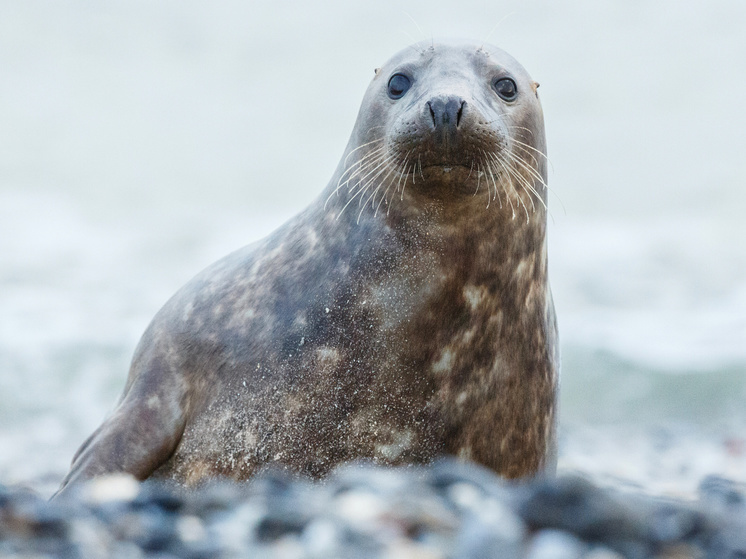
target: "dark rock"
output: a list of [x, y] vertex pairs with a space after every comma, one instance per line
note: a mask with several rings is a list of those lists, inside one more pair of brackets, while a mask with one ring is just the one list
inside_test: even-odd
[[177, 512], [183, 507], [183, 498], [169, 485], [151, 482], [141, 484], [141, 490], [132, 502], [133, 509], [155, 506], [167, 512]]
[[255, 532], [256, 539], [261, 543], [266, 543], [275, 541], [288, 534], [292, 534], [299, 535], [308, 523], [308, 519], [296, 514], [281, 516], [269, 516], [261, 520], [256, 527]]
[[612, 538], [632, 538], [641, 536], [641, 527], [632, 513], [625, 508], [614, 498], [580, 477], [566, 477], [553, 480], [546, 480], [527, 488], [524, 492], [525, 497], [518, 502], [517, 510], [522, 517], [532, 528], [556, 528], [572, 532], [589, 541]]
[[2, 484], [0, 484], [0, 509], [4, 507], [8, 503], [11, 498], [12, 493], [9, 488]]
[[699, 486], [698, 491], [701, 501], [705, 504], [727, 510], [743, 512], [746, 507], [746, 495], [743, 488], [731, 481], [718, 476], [707, 476], [701, 482]]
[[230, 510], [239, 502], [245, 499], [247, 494], [246, 484], [240, 484], [223, 480], [217, 480], [206, 484], [197, 491], [189, 494], [185, 502], [185, 510], [189, 513], [204, 517]]
[[173, 517], [155, 505], [144, 505], [115, 519], [111, 527], [113, 534], [117, 539], [131, 541], [146, 551], [164, 551], [171, 547], [176, 539], [175, 523]]
[[708, 558], [717, 559], [742, 559], [746, 558], [746, 525], [732, 526], [718, 532], [712, 539], [709, 546]]
[[283, 496], [290, 491], [295, 490], [295, 484], [304, 481], [302, 477], [277, 467], [265, 467], [257, 474], [249, 485], [249, 490], [252, 495], [260, 494], [262, 495]]
[[532, 529], [557, 529], [569, 532], [588, 542], [603, 542], [616, 550], [628, 556], [648, 555], [647, 545], [638, 542], [646, 542], [647, 531], [643, 517], [622, 504], [620, 498], [608, 491], [604, 491], [582, 478], [574, 476], [541, 481], [522, 489], [516, 507], [519, 514]]
[[655, 507], [648, 519], [649, 536], [652, 541], [659, 544], [666, 544], [675, 542], [692, 541], [706, 533], [708, 527], [708, 520], [704, 513], [677, 503], [662, 503]]

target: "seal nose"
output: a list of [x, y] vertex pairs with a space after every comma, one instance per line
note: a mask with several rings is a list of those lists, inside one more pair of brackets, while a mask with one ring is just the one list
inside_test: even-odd
[[442, 133], [450, 135], [454, 135], [461, 121], [467, 103], [459, 97], [450, 96], [448, 97], [436, 97], [427, 102], [427, 103], [436, 133]]

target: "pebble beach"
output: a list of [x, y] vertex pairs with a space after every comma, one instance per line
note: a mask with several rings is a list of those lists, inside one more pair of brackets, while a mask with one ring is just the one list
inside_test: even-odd
[[74, 496], [49, 502], [30, 491], [0, 486], [0, 556], [4, 558], [39, 557], [89, 558], [234, 558], [245, 557], [301, 559], [385, 558], [408, 559], [567, 558], [608, 559], [627, 558], [738, 558], [746, 554], [746, 487], [715, 476], [703, 479], [693, 500], [663, 499], [625, 491], [603, 489], [576, 475], [513, 485], [474, 465], [443, 459], [425, 468], [390, 469], [352, 463], [339, 469], [322, 484], [291, 478], [281, 472], [266, 471], [246, 484], [214, 483], [189, 491], [152, 482], [141, 484], [126, 476], [104, 477], [80, 488]]

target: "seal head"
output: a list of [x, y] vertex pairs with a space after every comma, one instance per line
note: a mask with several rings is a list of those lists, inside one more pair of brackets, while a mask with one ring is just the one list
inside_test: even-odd
[[136, 350], [124, 393], [115, 411], [81, 447], [62, 486], [109, 472], [128, 472], [140, 479], [153, 475], [192, 484], [216, 475], [244, 480], [269, 463], [314, 477], [324, 476], [340, 462], [362, 458], [388, 464], [423, 463], [444, 452], [474, 460], [511, 479], [554, 470], [559, 355], [553, 306], [547, 276], [546, 229], [546, 165], [543, 120], [535, 83], [515, 60], [496, 47], [441, 43], [404, 49], [378, 70], [367, 91], [345, 153], [329, 185], [307, 209], [266, 238], [215, 263], [177, 292], [156, 315]]
[[[546, 166], [543, 117], [534, 82], [520, 64], [506, 53], [496, 48], [439, 45], [403, 50], [378, 71], [365, 96], [351, 140], [347, 164], [351, 156], [366, 171], [377, 172], [355, 174], [352, 165], [346, 169], [354, 184], [391, 187], [384, 197], [385, 188], [373, 194], [374, 188], [359, 188], [359, 197], [372, 196], [371, 201], [380, 202], [402, 186], [398, 179], [410, 175], [408, 186], [435, 197], [482, 194], [482, 201], [504, 203], [525, 214], [537, 203], [544, 204]], [[543, 187], [532, 192], [534, 181]], [[525, 195], [516, 197], [515, 187]], [[388, 177], [383, 173], [395, 169]]]

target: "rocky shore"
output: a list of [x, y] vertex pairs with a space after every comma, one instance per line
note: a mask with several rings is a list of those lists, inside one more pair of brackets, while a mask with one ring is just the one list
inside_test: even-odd
[[139, 484], [127, 476], [96, 480], [69, 498], [50, 501], [25, 488], [0, 486], [0, 558], [32, 557], [97, 558], [306, 558], [484, 559], [492, 557], [546, 559], [577, 558], [598, 559], [659, 557], [664, 558], [746, 558], [746, 487], [724, 479], [712, 476], [701, 481], [696, 501], [673, 500], [599, 487], [580, 477], [567, 476], [521, 484], [508, 484], [478, 466], [445, 459], [427, 467], [392, 469], [363, 465], [347, 465], [322, 484], [291, 478], [281, 472], [267, 471], [248, 484], [215, 483], [190, 491], [159, 483]]

